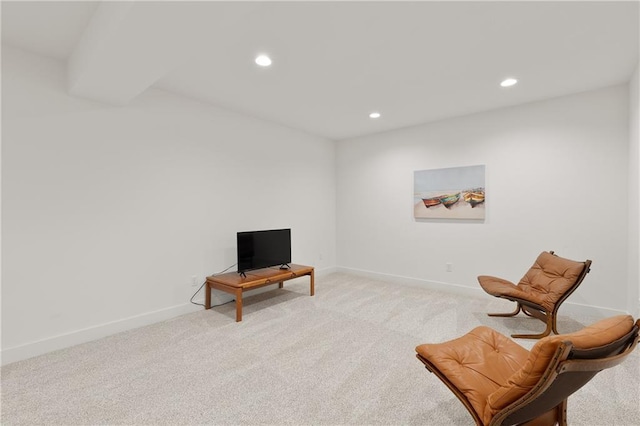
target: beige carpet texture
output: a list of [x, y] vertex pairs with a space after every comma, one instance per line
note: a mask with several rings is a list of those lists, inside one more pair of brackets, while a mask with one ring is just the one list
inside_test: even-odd
[[[307, 277], [287, 282], [283, 288], [245, 298], [243, 321], [236, 324], [234, 303], [200, 311], [2, 367], [1, 425], [422, 425], [473, 425], [473, 419], [453, 394], [414, 357], [417, 344], [439, 342], [459, 337], [479, 325], [487, 325], [507, 335], [517, 332], [542, 332], [544, 323], [524, 316], [512, 318], [490, 318], [485, 313], [512, 310], [514, 305], [489, 296], [469, 297], [341, 273], [316, 276], [316, 296], [310, 297]], [[640, 425], [640, 351], [636, 350], [623, 364], [602, 372], [568, 399], [568, 421], [570, 425]], [[575, 331], [601, 318], [570, 316], [560, 309], [558, 327], [561, 334]], [[518, 343], [529, 349], [536, 342], [518, 339]]]

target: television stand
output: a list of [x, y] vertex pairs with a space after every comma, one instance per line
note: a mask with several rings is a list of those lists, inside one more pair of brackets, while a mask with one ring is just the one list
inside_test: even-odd
[[242, 321], [242, 312], [243, 304], [242, 295], [246, 291], [278, 283], [280, 288], [283, 288], [283, 282], [306, 275], [310, 276], [310, 296], [314, 296], [315, 292], [314, 285], [314, 268], [310, 266], [291, 264], [288, 269], [281, 269], [281, 267], [275, 267], [246, 271], [244, 277], [236, 272], [231, 272], [219, 275], [206, 277], [205, 296], [205, 309], [211, 309], [211, 290], [214, 289], [220, 290], [235, 296], [236, 308], [236, 322]]

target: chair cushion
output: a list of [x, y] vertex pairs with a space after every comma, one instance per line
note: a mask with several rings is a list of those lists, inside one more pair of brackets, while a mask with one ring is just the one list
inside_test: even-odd
[[522, 367], [501, 386], [489, 395], [484, 409], [483, 420], [486, 424], [500, 411], [526, 394], [536, 385], [547, 368], [557, 349], [562, 342], [569, 341], [578, 349], [590, 349], [605, 345], [624, 336], [631, 331], [634, 325], [633, 317], [627, 315], [621, 315], [599, 321], [574, 333], [546, 337], [538, 341], [532, 349]]
[[553, 311], [554, 307], [559, 299], [572, 287], [585, 267], [585, 263], [571, 260], [550, 254], [549, 252], [542, 252], [538, 257], [533, 265], [517, 285], [518, 289], [526, 294], [530, 294], [534, 301], [542, 306], [549, 312]]
[[527, 292], [521, 289], [521, 288], [510, 282], [501, 278], [482, 275], [477, 277], [482, 288], [488, 293], [497, 297], [513, 297], [530, 301], [541, 306], [544, 301], [543, 297], [537, 293], [529, 291]]
[[416, 347], [416, 352], [426, 359], [440, 371], [460, 392], [464, 394], [480, 418], [482, 418], [488, 396], [508, 380], [523, 364], [527, 358], [528, 351], [510, 339], [488, 327], [480, 326], [461, 337], [447, 342], [436, 344], [424, 344]]

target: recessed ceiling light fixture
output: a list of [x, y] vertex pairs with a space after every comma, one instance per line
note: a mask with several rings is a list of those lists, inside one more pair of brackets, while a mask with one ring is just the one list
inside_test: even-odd
[[259, 65], [259, 66], [266, 67], [271, 65], [272, 64], [272, 60], [266, 55], [262, 54], [255, 58], [255, 63]]
[[380, 116], [382, 115], [378, 112], [371, 112], [369, 115], [370, 118], [375, 119], [382, 117]]
[[499, 84], [503, 87], [510, 87], [514, 85], [518, 82], [518, 80], [514, 78], [508, 78], [504, 80]]

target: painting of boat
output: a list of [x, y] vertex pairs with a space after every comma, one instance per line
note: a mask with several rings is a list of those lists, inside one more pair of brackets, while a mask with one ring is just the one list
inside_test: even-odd
[[439, 198], [441, 202], [445, 207], [449, 209], [459, 201], [461, 193], [457, 192], [459, 193], [444, 195]]
[[485, 170], [485, 165], [468, 166], [419, 170], [414, 171], [413, 214], [415, 219], [422, 220], [440, 219], [467, 220], [484, 220], [486, 211]]
[[474, 189], [463, 193], [463, 200], [471, 205], [472, 208], [476, 207], [479, 204], [484, 203], [485, 199], [485, 195], [483, 190], [479, 189]]
[[433, 207], [441, 204], [442, 203], [439, 197], [434, 197], [430, 198], [423, 198], [422, 200], [426, 208]]

